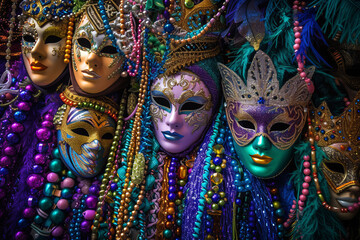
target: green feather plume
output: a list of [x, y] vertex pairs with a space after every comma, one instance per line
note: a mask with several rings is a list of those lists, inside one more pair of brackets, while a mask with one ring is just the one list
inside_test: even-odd
[[340, 42], [345, 43], [359, 44], [360, 36], [360, 2], [357, 0], [314, 0], [310, 5], [318, 8], [317, 15], [317, 19], [321, 18], [319, 22], [322, 23], [322, 30], [328, 34], [330, 38], [334, 38], [339, 31], [343, 32], [341, 33]]

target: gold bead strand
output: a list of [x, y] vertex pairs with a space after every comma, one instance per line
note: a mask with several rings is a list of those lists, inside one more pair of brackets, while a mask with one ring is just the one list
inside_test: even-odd
[[141, 120], [142, 109], [145, 99], [144, 100], [147, 87], [149, 68], [149, 64], [143, 55], [143, 62], [144, 70], [141, 77], [140, 89], [138, 99], [138, 108], [135, 117], [134, 126], [132, 130], [132, 136], [128, 153], [128, 158], [125, 182], [121, 196], [120, 206], [118, 216], [118, 220], [116, 230], [116, 239], [125, 239], [125, 232], [129, 232], [129, 228], [123, 228], [122, 225], [129, 220], [127, 207], [129, 207], [130, 198], [132, 191], [135, 186], [134, 182], [129, 184], [135, 153], [139, 151], [140, 140]]
[[[105, 197], [107, 193], [110, 188], [110, 184], [107, 184], [112, 181], [114, 176], [110, 175], [113, 169], [114, 160], [115, 154], [119, 146], [119, 138], [118, 134], [115, 134], [112, 144], [112, 146], [113, 150], [109, 153], [109, 155], [104, 175], [102, 181], [100, 189], [96, 212], [93, 224], [91, 229], [92, 231], [91, 239], [96, 240], [97, 238], [98, 229], [100, 224], [100, 218], [103, 212], [102, 213], [102, 208], [105, 202]], [[127, 96], [126, 91], [125, 91], [121, 100], [118, 116], [117, 126], [116, 131], [120, 131], [123, 127], [124, 123], [123, 117], [125, 110]]]
[[65, 48], [64, 63], [67, 64], [70, 62], [71, 50], [72, 41], [73, 37], [74, 25], [75, 18], [74, 17], [70, 17], [68, 22], [67, 31], [66, 44]]

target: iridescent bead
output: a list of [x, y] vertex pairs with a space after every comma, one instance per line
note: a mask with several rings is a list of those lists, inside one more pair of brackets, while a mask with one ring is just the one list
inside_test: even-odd
[[45, 164], [46, 160], [46, 159], [45, 155], [40, 154], [36, 154], [34, 158], [34, 162], [37, 164]]
[[10, 133], [6, 135], [6, 139], [10, 145], [14, 145], [18, 143], [19, 143], [20, 139], [18, 134], [14, 133]]
[[24, 208], [23, 215], [25, 218], [32, 218], [36, 215], [36, 211], [32, 208], [26, 208], [25, 210]]
[[65, 215], [63, 211], [59, 209], [54, 209], [50, 214], [49, 216], [50, 218], [54, 224], [58, 225], [64, 221], [65, 217]]
[[57, 207], [62, 210], [64, 210], [68, 208], [69, 207], [69, 203], [68, 200], [64, 199], [59, 199], [57, 203]]
[[33, 164], [32, 169], [33, 172], [38, 174], [43, 172], [43, 170], [42, 166], [38, 165], [34, 165]]
[[26, 182], [30, 188], [38, 188], [42, 186], [44, 182], [44, 178], [40, 175], [36, 174], [32, 174], [30, 175], [29, 175], [26, 181]]
[[97, 197], [91, 195], [87, 197], [86, 200], [86, 205], [88, 208], [95, 209], [97, 204]]
[[83, 215], [86, 220], [93, 220], [95, 218], [95, 214], [96, 214], [95, 210], [87, 210], [83, 212]]
[[72, 190], [68, 188], [63, 188], [65, 189], [62, 189], [61, 193], [61, 197], [64, 198], [68, 199], [71, 198], [73, 193], [72, 194]]
[[38, 143], [36, 146], [36, 151], [39, 153], [46, 153], [48, 149], [48, 144], [42, 143]]
[[23, 240], [27, 239], [27, 237], [25, 233], [21, 231], [18, 231], [15, 235], [15, 240]]
[[62, 171], [63, 170], [63, 166], [61, 160], [59, 159], [54, 159], [50, 162], [49, 167], [49, 169], [53, 172], [58, 173]]
[[47, 141], [52, 138], [52, 133], [50, 129], [46, 128], [41, 128], [37, 130], [36, 129], [36, 134], [37, 138], [41, 141]]
[[23, 218], [19, 220], [17, 224], [19, 228], [26, 228], [29, 224], [29, 223], [25, 218], [24, 220]]
[[30, 92], [26, 90], [24, 90], [19, 93], [19, 98], [24, 101], [30, 101], [32, 98], [32, 96]]
[[58, 226], [52, 230], [51, 235], [54, 237], [61, 237], [63, 235], [64, 229], [60, 226]]
[[45, 128], [52, 128], [53, 127], [53, 123], [50, 121], [43, 121], [41, 124], [42, 127]]
[[10, 166], [12, 162], [11, 158], [7, 156], [3, 156], [0, 160], [0, 166], [2, 167], [6, 167]]
[[16, 133], [20, 133], [24, 131], [24, 126], [20, 123], [15, 122], [15, 124], [14, 122], [11, 126], [11, 130]]
[[52, 155], [54, 159], [55, 158], [59, 159], [61, 157], [60, 152], [58, 148], [56, 148], [52, 151]]
[[20, 123], [26, 120], [27, 116], [27, 114], [23, 111], [17, 111], [14, 113], [14, 117], [15, 121]]
[[80, 229], [81, 231], [86, 233], [89, 232], [90, 232], [91, 228], [91, 222], [89, 221], [83, 220], [85, 221], [82, 221], [80, 225]]
[[45, 198], [40, 199], [39, 204], [39, 208], [44, 211], [46, 211], [50, 209], [52, 207], [53, 203], [51, 199], [47, 197], [43, 197]]

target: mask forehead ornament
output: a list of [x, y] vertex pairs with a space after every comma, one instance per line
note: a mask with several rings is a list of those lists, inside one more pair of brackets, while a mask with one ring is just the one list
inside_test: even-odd
[[[236, 142], [240, 146], [246, 146], [256, 137], [262, 135], [267, 136], [270, 141], [280, 149], [285, 150], [292, 146], [301, 132], [305, 122], [304, 111], [311, 97], [305, 82], [301, 78], [298, 74], [289, 80], [280, 88], [275, 67], [268, 55], [259, 50], [255, 55], [248, 71], [247, 80], [247, 84], [234, 72], [222, 64], [218, 64], [222, 77], [222, 84], [227, 106], [226, 111], [230, 128]], [[255, 132], [244, 130], [236, 121], [244, 118], [253, 123]], [[271, 127], [277, 122], [284, 122], [290, 125], [286, 131], [277, 131], [271, 134]], [[307, 76], [311, 78], [315, 69], [312, 67], [306, 70]], [[262, 122], [262, 126], [258, 125]]]
[[44, 1], [42, 0], [38, 0], [34, 1], [23, 1], [21, 4], [21, 8], [23, 9], [23, 13], [28, 17], [35, 19], [38, 23], [40, 27], [49, 22], [55, 21], [56, 22], [64, 20], [65, 17], [69, 17], [72, 13], [73, 1], [69, 0], [57, 0], [53, 1], [49, 0]]
[[334, 192], [338, 193], [352, 186], [360, 186], [359, 180], [360, 176], [359, 169], [360, 171], [360, 92], [358, 92], [356, 96], [349, 106], [344, 111], [340, 116], [334, 117], [331, 113], [326, 103], [322, 103], [319, 107], [311, 112], [312, 124], [312, 134], [314, 135], [314, 139], [327, 155], [329, 159], [324, 159], [323, 163], [321, 167], [327, 181]]
[[[311, 97], [306, 85], [299, 75], [296, 75], [285, 83], [281, 89], [279, 86], [279, 82], [277, 78], [277, 73], [274, 64], [268, 55], [261, 51], [257, 51], [249, 68], [247, 78], [247, 84], [234, 72], [221, 63], [218, 64], [223, 78], [223, 86], [225, 97], [227, 101], [239, 101], [243, 104], [255, 105], [260, 104], [271, 106], [276, 106], [283, 107], [296, 105], [300, 105], [306, 107]], [[314, 66], [306, 70], [307, 76], [311, 78], [315, 69]]]

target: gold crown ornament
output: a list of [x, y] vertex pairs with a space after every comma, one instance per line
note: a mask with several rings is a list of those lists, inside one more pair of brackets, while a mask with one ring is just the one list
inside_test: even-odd
[[[103, 19], [102, 19], [99, 6], [98, 1], [91, 1], [87, 3], [82, 7], [85, 9], [84, 11], [91, 24], [95, 29], [97, 33], [101, 34], [105, 33], [105, 28]], [[117, 4], [112, 0], [104, 0], [104, 6], [106, 15], [108, 19], [109, 23], [115, 20], [118, 12], [119, 12], [119, 8]]]
[[[222, 76], [222, 82], [224, 94], [227, 101], [240, 101], [244, 104], [254, 105], [258, 104], [262, 104], [270, 106], [277, 106], [281, 107], [299, 105], [306, 107], [311, 97], [305, 82], [301, 78], [299, 74], [298, 74], [289, 80], [280, 88], [278, 79], [276, 69], [270, 57], [259, 49], [256, 53], [249, 68], [246, 83], [233, 71], [221, 63], [218, 63], [219, 69]], [[314, 66], [305, 70], [308, 77], [311, 78], [315, 70]]]
[[30, 17], [36, 20], [40, 27], [50, 21], [56, 21], [54, 22], [62, 21], [68, 18], [72, 17], [73, 0], [26, 0], [21, 2], [20, 6], [22, 9], [24, 16]]

